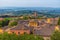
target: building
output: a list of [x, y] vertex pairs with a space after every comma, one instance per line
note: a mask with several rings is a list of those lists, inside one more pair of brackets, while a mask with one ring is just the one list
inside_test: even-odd
[[29, 24], [29, 20], [19, 20], [18, 23], [18, 25], [22, 24], [27, 26]]
[[37, 12], [34, 12], [33, 16], [34, 14], [35, 18], [37, 16]]
[[43, 36], [44, 40], [50, 40], [50, 36], [54, 33], [55, 30], [60, 30], [60, 26], [52, 25], [46, 25], [46, 27], [42, 27], [38, 30], [39, 29], [34, 29], [33, 33], [34, 35], [38, 35]]
[[30, 20], [28, 25], [33, 27], [37, 27], [39, 23], [37, 20]]
[[15, 27], [16, 28], [11, 28], [10, 31], [10, 33], [14, 33], [18, 35], [19, 34], [24, 34], [25, 33], [30, 34], [30, 32], [29, 27], [25, 26], [21, 24]]
[[37, 18], [38, 14], [36, 11], [32, 13], [34, 14], [30, 15], [35, 19]]
[[0, 21], [4, 20], [4, 18], [0, 18]]
[[50, 24], [55, 24], [56, 25], [58, 21], [59, 18], [48, 18], [47, 17], [46, 22]]

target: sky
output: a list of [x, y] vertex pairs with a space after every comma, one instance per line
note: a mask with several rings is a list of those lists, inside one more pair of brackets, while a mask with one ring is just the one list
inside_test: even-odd
[[60, 8], [60, 0], [0, 0], [0, 7], [56, 7]]

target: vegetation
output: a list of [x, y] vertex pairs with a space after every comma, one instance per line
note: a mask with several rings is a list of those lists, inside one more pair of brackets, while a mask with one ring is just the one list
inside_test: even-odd
[[18, 19], [22, 20], [34, 19], [39, 19], [43, 17], [39, 16], [36, 17], [32, 16], [23, 16], [23, 18], [22, 19], [20, 18]]
[[60, 24], [60, 19], [59, 17], [58, 24], [59, 26]]
[[15, 26], [19, 23], [17, 21], [13, 21], [9, 23], [9, 26]]
[[25, 34], [23, 35], [22, 35], [20, 40], [25, 40], [23, 39], [28, 40], [44, 40], [42, 37], [34, 35], [30, 34], [32, 35]]
[[3, 18], [6, 20], [12, 20], [16, 18], [14, 18]]
[[17, 36], [18, 35], [14, 34], [2, 33], [4, 34], [0, 34], [0, 40], [17, 40]]
[[[18, 24], [17, 21], [14, 17], [14, 19], [12, 18], [4, 18], [4, 20], [1, 20], [0, 23], [0, 28], [5, 26], [9, 26], [7, 25], [12, 26], [16, 26]], [[11, 21], [15, 19], [16, 21], [10, 22]]]
[[2, 33], [4, 34], [0, 34], [0, 40], [44, 40], [42, 37], [38, 36], [25, 34], [23, 35], [18, 35], [14, 34]]
[[23, 17], [24, 20], [28, 20], [29, 18], [26, 16]]
[[51, 40], [60, 40], [60, 31], [55, 31], [53, 35], [51, 36]]
[[0, 21], [0, 27], [7, 26], [9, 22], [9, 20], [4, 20]]

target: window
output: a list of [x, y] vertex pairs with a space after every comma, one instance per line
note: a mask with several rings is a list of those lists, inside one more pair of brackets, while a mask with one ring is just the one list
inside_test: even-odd
[[20, 34], [20, 32], [17, 33]]
[[14, 33], [13, 31], [12, 33]]

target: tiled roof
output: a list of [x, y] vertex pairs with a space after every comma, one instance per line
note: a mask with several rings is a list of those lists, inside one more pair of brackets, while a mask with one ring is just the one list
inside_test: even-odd
[[24, 21], [26, 20], [19, 20], [18, 22], [19, 26], [21, 24], [25, 24], [23, 25], [28, 24], [29, 21], [28, 20]]
[[1, 27], [3, 28], [1, 29], [5, 30], [9, 28], [8, 26]]
[[29, 27], [21, 24], [19, 25], [18, 25], [14, 28], [9, 29], [11, 30], [29, 30]]
[[34, 32], [34, 34], [39, 35], [45, 36], [49, 36], [54, 32], [55, 28], [55, 26], [48, 26], [44, 27], [39, 30], [35, 29]]

